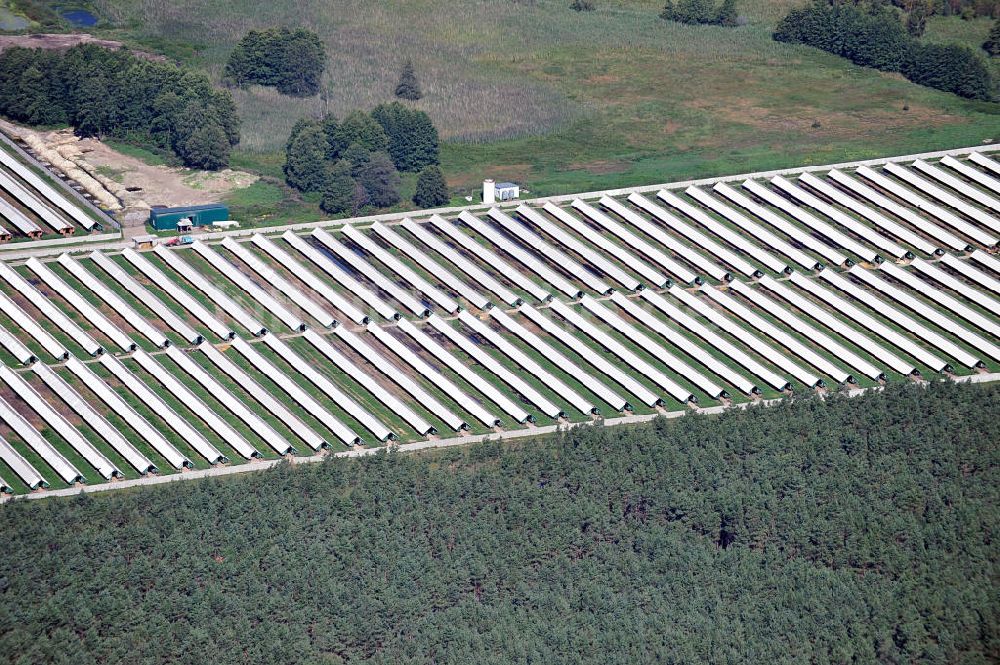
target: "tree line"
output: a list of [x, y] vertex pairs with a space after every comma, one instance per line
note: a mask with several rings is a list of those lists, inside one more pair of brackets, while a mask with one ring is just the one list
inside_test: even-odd
[[831, 0], [816, 0], [812, 5], [792, 11], [780, 21], [772, 37], [777, 41], [809, 45], [848, 59], [856, 64], [884, 71], [899, 72], [913, 82], [971, 99], [988, 100], [994, 98], [994, 86], [988, 66], [983, 58], [965, 46], [955, 45], [925, 44], [911, 37], [894, 7], [874, 2], [866, 5], [835, 2]]
[[425, 112], [394, 102], [377, 106], [369, 113], [355, 111], [340, 120], [331, 114], [319, 119], [305, 118], [295, 124], [286, 145], [285, 177], [288, 184], [299, 191], [320, 193], [322, 210], [331, 214], [357, 213], [366, 207], [381, 208], [390, 207], [400, 202], [400, 171], [422, 173], [418, 182], [418, 194], [425, 200], [424, 205], [440, 205], [447, 202], [447, 190], [440, 191], [444, 181], [439, 168], [439, 134]]
[[1000, 387], [943, 383], [926, 386], [896, 384], [858, 398], [792, 399], [772, 407], [609, 428], [589, 427], [519, 442], [489, 443], [412, 455], [392, 454], [281, 467], [266, 472], [0, 506], [0, 531], [11, 554], [0, 558], [0, 652], [11, 665], [59, 662], [152, 665], [283, 663], [314, 665], [337, 663], [600, 663], [989, 663], [1000, 653], [1000, 598], [995, 591], [1000, 552], [995, 545], [1000, 487]]
[[231, 148], [239, 142], [239, 119], [231, 96], [227, 91], [215, 89], [204, 74], [187, 70], [166, 62], [155, 62], [136, 57], [125, 49], [113, 51], [85, 43], [63, 51], [39, 49], [11, 48], [0, 53], [0, 114], [16, 121], [32, 125], [72, 125], [81, 136], [111, 137], [155, 149], [172, 151], [187, 167], [217, 169], [227, 166]]
[[223, 80], [226, 84], [242, 88], [255, 84], [274, 87], [283, 94], [298, 97], [314, 96], [319, 92], [326, 59], [324, 45], [316, 33], [303, 29], [271, 28], [264, 30], [251, 30], [239, 41], [230, 54], [225, 67]]

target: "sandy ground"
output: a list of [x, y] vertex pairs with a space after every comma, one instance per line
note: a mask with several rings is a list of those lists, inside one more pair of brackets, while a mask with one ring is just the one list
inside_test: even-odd
[[75, 144], [79, 152], [77, 159], [82, 159], [106, 176], [119, 183], [129, 192], [141, 198], [149, 205], [192, 205], [215, 202], [222, 196], [236, 189], [244, 188], [256, 181], [258, 176], [249, 173], [227, 169], [215, 172], [193, 170], [188, 168], [149, 165], [136, 158], [120, 154], [97, 139], [78, 139]]
[[[121, 42], [96, 38], [91, 35], [82, 33], [80, 34], [41, 34], [19, 35], [0, 35], [0, 53], [7, 48], [17, 46], [28, 48], [66, 49], [79, 44], [89, 43], [113, 50], [117, 50], [124, 46]], [[133, 54], [144, 59], [158, 61], [166, 61], [167, 57], [138, 50], [132, 50]]]
[[39, 140], [48, 148], [56, 151], [61, 157], [74, 163], [101, 183], [102, 188], [121, 203], [126, 224], [132, 220], [145, 220], [149, 208], [156, 205], [168, 206], [195, 205], [216, 202], [232, 191], [246, 187], [256, 181], [258, 176], [249, 173], [228, 169], [216, 172], [199, 171], [180, 167], [147, 164], [137, 158], [119, 153], [97, 139], [76, 137], [70, 129], [54, 131], [37, 131], [0, 120], [0, 129], [10, 136], [29, 137]]

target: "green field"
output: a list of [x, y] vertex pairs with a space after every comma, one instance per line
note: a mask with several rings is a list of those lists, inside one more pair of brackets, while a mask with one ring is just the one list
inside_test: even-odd
[[[274, 3], [142, 0], [98, 0], [94, 6], [107, 21], [103, 34], [167, 53], [219, 77], [229, 50], [247, 29], [276, 25], [303, 26], [317, 31], [325, 42], [329, 58], [323, 96], [296, 100], [263, 88], [234, 92], [243, 122], [243, 140], [233, 163], [280, 179], [281, 149], [290, 127], [301, 116], [372, 107], [389, 99], [403, 60], [412, 58], [426, 96], [416, 104], [429, 112], [441, 131], [443, 167], [456, 194], [472, 193], [483, 176], [517, 180], [532, 194], [544, 195], [806, 164], [822, 163], [977, 144], [1000, 135], [1000, 105], [971, 101], [911, 84], [899, 76], [863, 69], [817, 50], [772, 42], [773, 25], [797, 1], [749, 0], [739, 7], [750, 23], [735, 29], [668, 24], [657, 17], [661, 0], [620, 1], [598, 0], [596, 12], [572, 12], [565, 1], [507, 2], [473, 0], [370, 3], [356, 0], [314, 0]], [[989, 30], [990, 20], [932, 17], [926, 39], [978, 45]], [[269, 206], [284, 220], [274, 191], [260, 188], [237, 203], [256, 216]]]

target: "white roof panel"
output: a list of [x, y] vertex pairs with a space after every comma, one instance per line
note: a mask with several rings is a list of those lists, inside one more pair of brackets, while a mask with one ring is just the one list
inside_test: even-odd
[[[222, 245], [248, 266], [268, 284], [272, 286], [288, 298], [296, 305], [324, 327], [333, 327], [338, 323], [334, 317], [307, 296], [245, 247], [228, 236], [222, 241]], [[297, 324], [295, 328], [300, 328], [304, 323], [282, 307], [283, 315], [288, 317], [289, 324]], [[263, 290], [258, 289], [251, 294], [255, 294]], [[274, 302], [273, 298], [267, 297], [270, 301]], [[254, 234], [255, 238], [260, 234]]]
[[717, 327], [730, 334], [742, 344], [785, 371], [811, 389], [820, 383], [820, 378], [794, 362], [784, 354], [755, 335], [745, 326], [738, 323], [684, 289], [675, 286], [670, 288], [670, 293], [673, 297], [693, 310]]
[[576, 379], [586, 388], [617, 410], [622, 411], [629, 407], [629, 403], [621, 396], [574, 363], [548, 343], [500, 310], [493, 310], [489, 314], [506, 329], [525, 342], [554, 366], [567, 370], [572, 368], [572, 376]]
[[158, 393], [152, 390], [120, 361], [108, 354], [100, 357], [101, 364], [121, 383], [143, 402], [172, 429], [184, 439], [187, 444], [211, 464], [229, 462], [227, 458], [202, 436], [202, 434], [185, 419], [178, 415]]
[[469, 252], [501, 274], [511, 282], [541, 302], [547, 301], [552, 295], [533, 281], [524, 275], [514, 266], [494, 252], [459, 230], [456, 225], [434, 214], [430, 219], [433, 224], [459, 246]]
[[476, 401], [472, 399], [455, 384], [444, 376], [435, 368], [421, 358], [395, 337], [388, 332], [373, 324], [369, 324], [366, 328], [378, 341], [389, 349], [404, 362], [449, 397], [464, 410], [474, 416], [488, 427], [493, 427], [501, 424], [499, 419], [494, 415], [488, 412]]
[[120, 455], [142, 475], [156, 471], [156, 466], [144, 455], [140, 452], [87, 401], [63, 379], [50, 368], [42, 363], [36, 363], [32, 369], [52, 391], [76, 413]]
[[560, 301], [553, 301], [550, 308], [564, 319], [600, 345], [619, 358], [632, 368], [650, 379], [682, 404], [695, 401], [695, 396], [688, 390], [672, 380], [622, 344]]
[[487, 309], [493, 305], [489, 300], [469, 285], [458, 278], [448, 269], [433, 259], [427, 254], [408, 241], [395, 231], [375, 220], [370, 229], [391, 245], [406, 255], [443, 284], [465, 299], [477, 309]]
[[[258, 383], [214, 346], [207, 342], [203, 342], [197, 347], [218, 369], [228, 376], [235, 382], [260, 405], [284, 424], [298, 437], [313, 449], [318, 450], [326, 446], [327, 442], [267, 391]], [[344, 442], [350, 445], [358, 442], [356, 435]]]
[[163, 333], [151, 325], [148, 320], [133, 309], [124, 299], [107, 287], [90, 272], [68, 254], [64, 253], [58, 257], [58, 262], [83, 285], [91, 290], [117, 314], [138, 332], [147, 338], [156, 346], [161, 348], [169, 345], [169, 341]]
[[722, 182], [713, 185], [713, 191], [717, 193], [783, 233], [797, 243], [815, 252], [834, 265], [842, 265], [846, 263], [847, 257], [831, 247], [815, 238], [810, 234], [797, 227], [786, 219], [767, 208], [758, 204], [748, 197]]
[[373, 241], [365, 234], [348, 224], [341, 229], [343, 235], [360, 247], [368, 254], [374, 257], [393, 272], [397, 274], [449, 314], [456, 312], [459, 308], [457, 303], [450, 297], [434, 286], [386, 250]]
[[[396, 437], [394, 433], [371, 414], [360, 404], [350, 397], [327, 377], [316, 369], [313, 364], [306, 362], [281, 340], [271, 333], [262, 338], [264, 343], [287, 362], [290, 366], [305, 377], [325, 394], [336, 404], [360, 423], [382, 442]], [[313, 331], [306, 331], [305, 338], [330, 360], [339, 360], [343, 357]], [[352, 370], [351, 375], [362, 375], [356, 368]], [[348, 361], [343, 359], [344, 367], [348, 366]]]
[[604, 356], [596, 351], [539, 311], [526, 304], [519, 307], [519, 312], [551, 336], [559, 340], [562, 344], [571, 349], [591, 365], [637, 397], [643, 403], [650, 407], [660, 404], [662, 400], [652, 391], [634, 379], [631, 375], [624, 371], [617, 365], [606, 360]]
[[57, 359], [62, 360], [69, 357], [70, 353], [18, 305], [4, 293], [0, 292], [0, 310], [39, 343], [43, 348]]
[[[489, 291], [498, 296], [502, 301], [514, 306], [520, 303], [521, 299], [491, 276], [463, 256], [460, 252], [456, 251], [440, 240], [423, 226], [409, 218], [404, 218], [400, 224], [423, 244], [436, 252], [443, 257], [452, 265]], [[488, 308], [490, 303], [484, 303], [483, 309]]]
[[49, 483], [41, 476], [35, 468], [2, 437], [0, 437], [0, 457], [14, 472], [25, 484], [31, 490], [48, 487]]
[[[605, 215], [595, 215], [596, 210], [575, 201], [574, 206], [596, 223], [616, 236], [685, 284], [692, 284], [700, 280], [698, 276], [678, 261], [647, 242], [622, 225]], [[706, 258], [698, 254], [687, 256], [682, 244], [651, 222], [611, 197], [603, 196], [599, 201], [602, 206], [658, 242], [663, 246], [701, 270], [718, 270], [717, 266]]]
[[[217, 414], [190, 389], [175, 376], [167, 371], [151, 356], [143, 351], [138, 351], [131, 356], [138, 364], [164, 387], [178, 402], [183, 404], [240, 455], [248, 459], [260, 457], [260, 453], [238, 432]], [[175, 347], [168, 347], [167, 354], [182, 353]], [[223, 392], [214, 396], [224, 403]]]
[[[935, 371], [944, 371], [948, 366], [947, 362], [936, 356], [888, 326], [878, 321], [841, 297], [809, 280], [798, 279], [793, 275], [792, 282], [850, 318], [858, 325], [881, 337], [903, 351], [911, 357], [926, 365]], [[825, 275], [826, 279], [832, 284], [831, 275]], [[833, 275], [834, 282], [838, 276]]]
[[243, 422], [267, 444], [271, 446], [279, 455], [290, 455], [294, 450], [290, 443], [256, 413], [250, 409], [226, 388], [207, 372], [190, 357], [187, 352], [180, 350], [176, 347], [169, 347], [166, 352], [167, 356], [235, 416]]
[[883, 293], [910, 310], [959, 338], [980, 351], [995, 359], [1000, 360], [1000, 348], [960, 325], [950, 317], [945, 315], [882, 279], [875, 277], [872, 273], [857, 267], [847, 272], [867, 285]]
[[933, 254], [940, 252], [938, 248], [907, 228], [889, 219], [851, 196], [832, 186], [825, 181], [805, 171], [799, 177], [799, 182], [822, 194], [836, 203], [858, 214], [867, 219], [877, 227], [894, 236], [906, 245], [928, 254]]
[[782, 273], [790, 270], [787, 263], [778, 259], [743, 236], [733, 231], [701, 210], [672, 193], [662, 189], [656, 194], [660, 199], [700, 224], [738, 250], [751, 257], [756, 261], [775, 272]]
[[23, 376], [0, 364], [0, 379], [25, 403], [39, 415], [46, 424], [61, 437], [103, 477], [109, 479], [123, 475], [114, 464], [88, 441], [82, 435], [65, 417], [51, 406]]
[[329, 256], [333, 252], [326, 252], [327, 255], [311, 245], [304, 239], [291, 231], [286, 231], [281, 237], [290, 245], [350, 292], [363, 301], [385, 319], [392, 320], [399, 318], [399, 312], [359, 282], [336, 262], [339, 260]]
[[84, 476], [21, 415], [4, 399], [0, 396], [0, 418], [38, 455], [52, 468], [54, 472], [68, 484], [72, 485], [78, 482], [86, 482]]
[[[571, 298], [575, 298], [582, 294], [582, 290], [577, 286], [572, 284], [557, 273], [530, 252], [467, 211], [463, 211], [459, 216], [460, 220], [499, 249], [515, 259], [555, 288]], [[533, 293], [536, 297], [540, 294]], [[439, 228], [447, 228], [443, 225]]]
[[[899, 259], [907, 257], [910, 253], [900, 246], [859, 222], [835, 207], [826, 203], [780, 175], [772, 178], [771, 183], [792, 197], [822, 214], [863, 239], [871, 245], [878, 248]], [[848, 238], [839, 233], [840, 241]]]
[[[298, 316], [289, 311], [267, 292], [249, 278], [234, 265], [226, 260], [212, 248], [200, 241], [195, 241], [191, 246], [192, 250], [203, 258], [219, 272], [231, 281], [235, 285], [250, 296], [253, 300], [280, 320], [293, 331], [300, 331], [306, 329], [306, 323]], [[223, 244], [237, 245], [234, 240], [225, 238]], [[226, 308], [237, 311], [238, 307], [234, 302]], [[213, 300], [224, 295], [220, 289]], [[256, 334], [252, 328], [248, 328], [252, 334]], [[233, 253], [239, 252], [238, 248]], [[202, 275], [203, 279], [208, 276]]]
[[[235, 332], [221, 322], [193, 297], [146, 258], [133, 250], [127, 248], [122, 251], [122, 256], [151, 281], [163, 290], [189, 313], [200, 321], [211, 331], [223, 339], [229, 339], [235, 336]], [[140, 293], [129, 285], [128, 281], [120, 279], [114, 273], [110, 273], [122, 284], [135, 294]], [[107, 258], [107, 268], [104, 262], [98, 261], [106, 271], [113, 263]], [[150, 300], [142, 300], [146, 304], [152, 308], [154, 299], [150, 293]], [[157, 313], [163, 318], [170, 310], [160, 309]], [[177, 329], [176, 324], [184, 324], [179, 318], [171, 325]], [[184, 336], [190, 340], [189, 334], [195, 331], [189, 330]], [[97, 257], [93, 253], [92, 256], [97, 262]]]
[[[945, 229], [917, 214], [912, 210], [892, 200], [866, 185], [838, 170], [834, 169], [827, 174], [829, 178], [850, 191], [855, 195], [865, 199], [908, 223], [921, 232], [934, 239], [943, 245], [963, 252], [969, 244], [964, 240], [960, 239]], [[897, 188], [896, 195], [905, 195], [906, 191], [891, 181], [871, 172], [877, 178], [884, 182], [879, 185], [888, 191], [894, 191], [889, 188]]]
[[417, 344], [458, 375], [462, 376], [464, 380], [514, 418], [517, 422], [522, 423], [529, 419], [529, 414], [497, 389], [489, 382], [483, 379], [466, 365], [411, 322], [407, 320], [401, 320], [398, 324], [399, 328], [414, 340]]
[[[757, 306], [802, 336], [831, 353], [842, 363], [857, 370], [869, 378], [877, 381], [885, 378], [885, 373], [820, 330], [789, 311], [787, 306], [772, 299], [740, 282], [733, 282], [732, 289]], [[769, 277], [761, 278], [761, 284], [766, 280], [772, 286], [778, 283]]]
[[563, 399], [571, 404], [583, 414], [596, 413], [598, 410], [595, 404], [580, 395], [561, 380], [549, 372], [504, 337], [495, 332], [479, 319], [464, 311], [459, 317], [460, 321], [479, 336], [483, 338], [520, 367], [535, 377]]
[[491, 372], [533, 404], [543, 413], [553, 418], [561, 417], [565, 412], [545, 398], [529, 384], [518, 376], [507, 370], [505, 366], [481, 349], [478, 344], [461, 334], [445, 321], [436, 316], [428, 317], [428, 322], [431, 326], [473, 359], [480, 365]]
[[65, 366], [95, 395], [130, 427], [135, 431], [174, 468], [179, 469], [193, 466], [191, 461], [179, 451], [151, 424], [115, 392], [85, 364], [74, 357], [67, 361]]
[[[917, 194], [912, 190], [906, 188], [865, 166], [861, 166], [855, 172], [885, 190], [892, 193], [910, 205], [926, 212], [942, 222], [976, 241], [991, 247], [997, 244], [997, 239], [941, 207], [931, 203]], [[889, 163], [885, 165], [885, 169], [926, 193], [928, 187], [948, 198], [942, 191], [903, 167]]]
[[730, 251], [724, 248], [690, 225], [682, 221], [662, 208], [636, 193], [631, 193], [628, 198], [630, 202], [658, 219], [674, 231], [707, 251], [718, 259], [732, 267], [738, 272], [746, 276], [752, 277], [760, 274], [760, 270]]
[[[598, 269], [627, 290], [636, 290], [642, 287], [641, 283], [591, 247], [552, 222], [547, 218], [528, 206], [522, 205], [517, 208], [517, 213], [537, 226], [546, 234]], [[567, 211], [547, 201], [543, 209], [550, 215], [567, 225], [579, 234], [581, 222]], [[584, 234], [592, 243], [600, 237], [585, 231]], [[627, 250], [617, 247], [618, 252], [628, 254]]]
[[[761, 285], [800, 311], [859, 347], [904, 376], [911, 375], [916, 368], [861, 333], [857, 328], [848, 325], [811, 301], [780, 283], [771, 279], [761, 279]], [[885, 379], [884, 373], [819, 330], [804, 322], [787, 311], [787, 306], [764, 296], [744, 286], [740, 291], [753, 302], [776, 317], [780, 318], [806, 337], [833, 354], [841, 361], [869, 377], [876, 380]]]
[[32, 187], [50, 202], [54, 204], [71, 217], [85, 229], [89, 231], [95, 226], [95, 222], [81, 210], [77, 204], [71, 201], [61, 192], [46, 182], [29, 168], [10, 155], [5, 151], [0, 150], [0, 163], [16, 173], [21, 179]]
[[[360, 437], [316, 401], [294, 381], [264, 357], [250, 344], [241, 338], [233, 339], [232, 347], [244, 357], [258, 372], [267, 377], [286, 393], [297, 404], [314, 417], [349, 447], [361, 443]], [[303, 366], [302, 361], [287, 348], [283, 347], [284, 357], [298, 359], [291, 363], [293, 367]], [[379, 433], [384, 435], [383, 441], [393, 436], [385, 427], [379, 427]]]
[[[338, 327], [333, 333], [346, 343], [376, 369], [415, 399], [417, 403], [429, 412], [436, 415], [455, 431], [460, 431], [468, 428], [468, 423], [442, 404], [432, 396], [417, 382], [398, 369], [374, 348], [362, 340], [357, 334]], [[349, 365], [342, 369], [352, 375], [358, 374], [357, 379], [384, 404], [398, 413], [415, 427], [420, 434], [435, 433], [435, 428], [373, 379], [371, 375], [341, 356]]]
[[186, 280], [188, 284], [199, 290], [221, 309], [253, 335], [260, 335], [266, 333], [267, 329], [255, 318], [233, 300], [220, 289], [212, 284], [210, 276], [202, 274], [191, 267], [185, 260], [181, 258], [178, 251], [168, 249], [161, 245], [156, 245], [153, 250], [163, 261]]
[[[658, 287], [669, 285], [670, 281], [668, 277], [654, 268], [646, 259], [635, 255], [628, 249], [612, 242], [601, 233], [594, 233], [588, 226], [565, 210], [546, 202], [545, 207], [548, 212], [551, 205], [553, 209], [550, 214], [556, 215], [555, 210], [559, 210], [560, 219], [577, 233], [587, 237], [589, 241], [630, 268], [653, 286]], [[664, 264], [681, 269], [693, 281], [695, 276], [677, 263], [653, 247], [595, 208], [578, 199], [574, 199], [571, 205], [603, 230], [608, 231], [650, 259], [653, 263]]]
[[769, 370], [742, 351], [685, 313], [662, 296], [654, 292], [644, 291], [639, 295], [672, 320], [702, 339], [710, 345], [778, 390], [786, 390], [789, 386], [789, 381]]
[[876, 262], [881, 258], [878, 252], [872, 250], [849, 238], [815, 216], [796, 205], [789, 200], [755, 181], [747, 179], [742, 183], [743, 187], [769, 204], [791, 216], [807, 227], [812, 231], [816, 232], [828, 239], [831, 244], [857, 256], [860, 260]]
[[104, 348], [85, 332], [24, 278], [6, 263], [0, 262], [0, 277], [21, 294], [38, 310], [84, 349], [88, 353], [92, 355], [98, 355], [104, 352]]

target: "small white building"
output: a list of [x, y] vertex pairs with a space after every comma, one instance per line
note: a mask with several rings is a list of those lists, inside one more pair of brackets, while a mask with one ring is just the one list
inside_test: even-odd
[[519, 187], [517, 184], [510, 182], [495, 183], [493, 179], [486, 179], [483, 183], [483, 204], [489, 204], [518, 199], [519, 197]]

